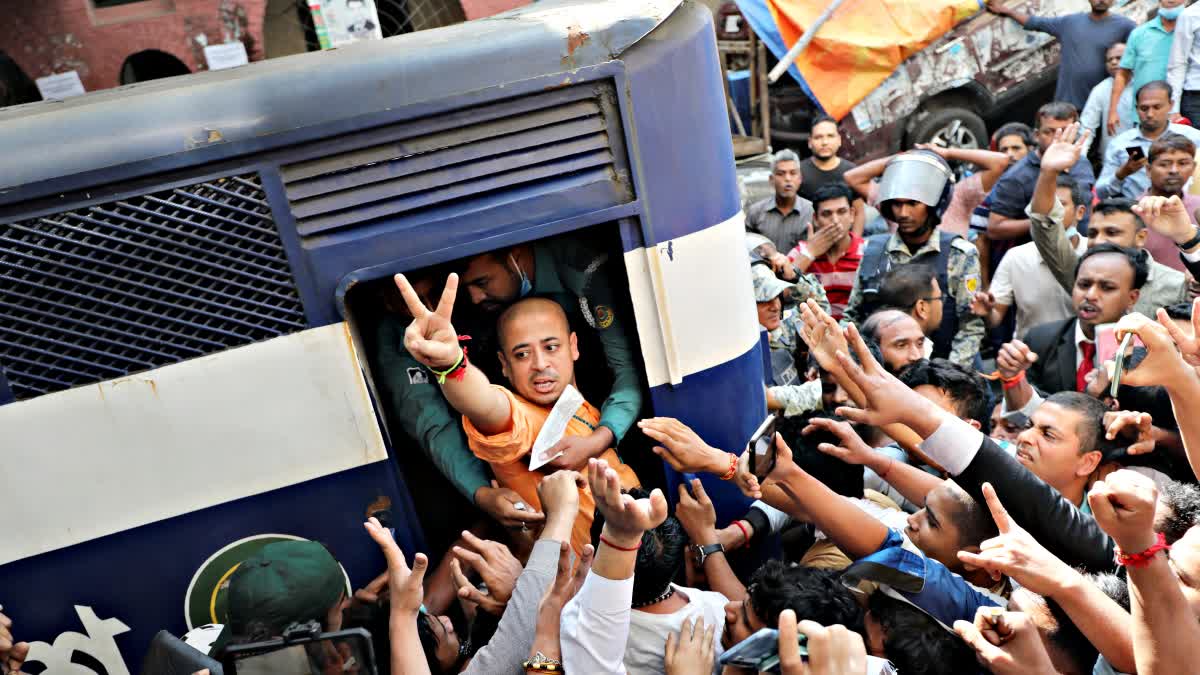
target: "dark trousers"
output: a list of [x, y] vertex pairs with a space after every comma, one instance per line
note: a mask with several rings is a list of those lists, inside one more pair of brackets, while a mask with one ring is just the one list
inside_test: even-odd
[[1200, 91], [1193, 90], [1183, 92], [1180, 104], [1180, 113], [1189, 120], [1193, 127], [1200, 128]]

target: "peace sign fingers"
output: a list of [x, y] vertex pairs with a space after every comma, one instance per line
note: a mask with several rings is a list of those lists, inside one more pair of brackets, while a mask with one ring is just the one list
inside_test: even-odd
[[450, 273], [447, 278], [446, 283], [437, 307], [435, 313], [448, 321], [451, 319], [452, 312], [455, 304], [459, 279], [457, 273]]
[[[404, 300], [409, 311], [413, 317], [419, 319], [430, 313], [430, 310], [426, 307], [421, 299], [404, 274], [395, 274], [394, 280]], [[452, 274], [451, 276], [454, 280], [454, 288], [456, 293], [457, 285], [457, 276]], [[447, 291], [451, 287], [449, 278], [447, 284]]]

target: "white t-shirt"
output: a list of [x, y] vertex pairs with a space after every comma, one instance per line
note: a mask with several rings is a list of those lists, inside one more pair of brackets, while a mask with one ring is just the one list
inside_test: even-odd
[[[1027, 330], [1041, 324], [1071, 318], [1075, 313], [1071, 297], [1059, 284], [1042, 258], [1033, 241], [1010, 249], [1001, 261], [992, 280], [990, 290], [997, 304], [1016, 306], [1016, 339], [1023, 339]], [[1080, 255], [1086, 248], [1086, 240], [1080, 237], [1076, 250]]]
[[[632, 610], [624, 660], [627, 671], [630, 675], [660, 675], [665, 671], [664, 658], [666, 640], [669, 634], [679, 632], [684, 620], [690, 617], [694, 623], [697, 618], [703, 618], [706, 626], [716, 626], [713, 636], [715, 653], [718, 658], [723, 652], [721, 641], [725, 619], [724, 607], [729, 601], [723, 594], [673, 585], [677, 594], [682, 594], [690, 600], [687, 605], [672, 614], [654, 614], [636, 610]], [[714, 658], [714, 674], [719, 674], [721, 669]]]

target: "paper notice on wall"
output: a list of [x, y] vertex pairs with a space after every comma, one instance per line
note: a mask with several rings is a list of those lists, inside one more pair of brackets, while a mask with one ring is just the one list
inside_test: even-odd
[[73, 70], [36, 79], [36, 85], [41, 95], [43, 100], [60, 100], [85, 94], [86, 92], [77, 71]]
[[244, 44], [240, 40], [226, 43], [205, 46], [204, 51], [209, 70], [221, 70], [249, 64], [248, 55]]
[[362, 40], [382, 39], [382, 32], [377, 10], [374, 0], [309, 0], [308, 4], [312, 15], [316, 32], [322, 49], [334, 48]]
[[563, 454], [561, 452], [551, 455], [547, 455], [547, 451], [561, 440], [569, 423], [575, 414], [585, 401], [583, 395], [573, 386], [568, 384], [566, 388], [552, 409], [535, 440], [530, 459], [530, 470], [536, 470]]

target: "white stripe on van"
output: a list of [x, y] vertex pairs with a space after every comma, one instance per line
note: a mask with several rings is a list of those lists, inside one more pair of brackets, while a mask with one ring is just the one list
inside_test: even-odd
[[388, 458], [346, 323], [341, 323], [285, 336], [115, 380], [64, 391], [0, 407], [0, 442], [6, 468], [0, 481], [5, 506], [0, 511], [0, 530], [17, 535], [0, 538], [0, 564], [55, 550], [172, 517]]
[[744, 238], [744, 214], [740, 212], [734, 217], [711, 227], [647, 248], [636, 249], [625, 253], [626, 269], [649, 385], [678, 384], [684, 377], [728, 362], [748, 351], [758, 340], [758, 323]]

